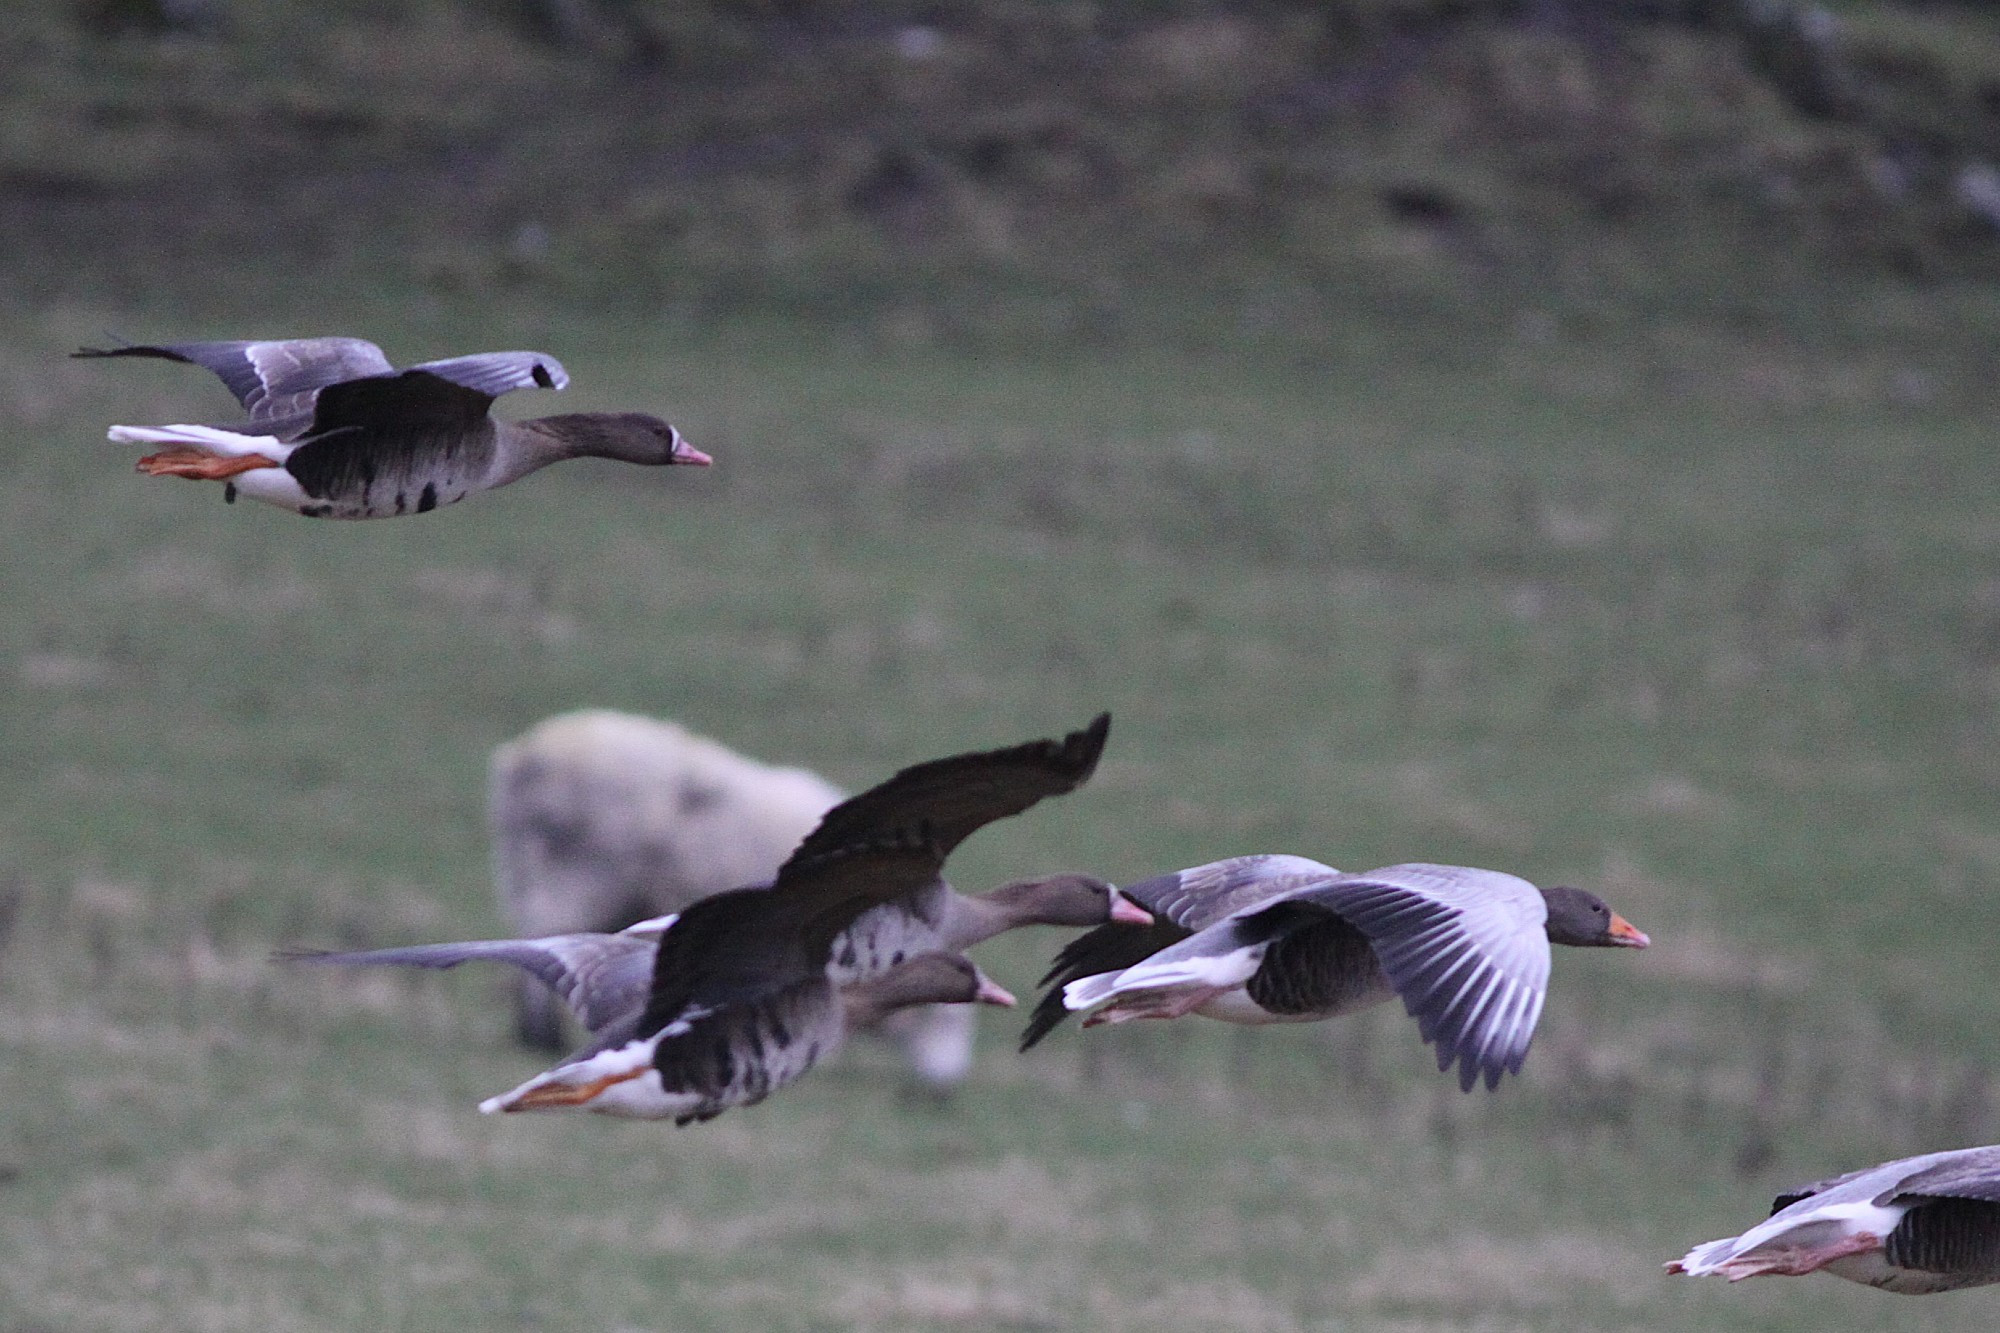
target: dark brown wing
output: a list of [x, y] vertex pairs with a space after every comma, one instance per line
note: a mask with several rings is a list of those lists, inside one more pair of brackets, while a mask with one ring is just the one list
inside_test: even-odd
[[883, 783], [834, 807], [785, 862], [769, 889], [742, 889], [697, 901], [661, 938], [651, 995], [637, 1032], [648, 1036], [693, 1013], [753, 1001], [823, 973], [835, 938], [870, 907], [913, 897], [936, 881], [951, 850], [978, 828], [1080, 785], [1095, 767], [1109, 728], [1106, 713], [1067, 737], [940, 759], [904, 769]]
[[1069, 1012], [1063, 1003], [1063, 988], [1069, 981], [1110, 972], [1121, 971], [1186, 938], [1193, 932], [1158, 914], [1151, 925], [1141, 926], [1116, 923], [1096, 927], [1070, 941], [1060, 952], [1038, 984], [1045, 988], [1022, 1034], [1019, 1049], [1026, 1052], [1062, 1023]]
[[482, 474], [493, 447], [494, 427], [488, 416], [493, 396], [422, 370], [414, 370], [345, 382], [320, 390], [309, 429], [284, 464], [308, 495], [322, 499], [362, 492], [379, 479], [397, 478], [414, 492], [431, 473], [441, 469]]
[[309, 417], [315, 394], [329, 386], [356, 379], [390, 374], [394, 370], [376, 344], [359, 339], [338, 337], [294, 339], [215, 341], [78, 350], [76, 357], [148, 357], [202, 366], [219, 376], [256, 424]]
[[919, 833], [837, 851], [802, 862], [795, 855], [770, 888], [745, 888], [713, 896], [690, 905], [660, 939], [649, 1000], [635, 1032], [644, 1038], [691, 1014], [752, 1003], [824, 974], [835, 937], [870, 907], [912, 894], [935, 879], [944, 859], [937, 845]]
[[921, 829], [939, 849], [940, 863], [968, 836], [988, 823], [1025, 811], [1044, 798], [1073, 791], [1093, 773], [1107, 738], [1110, 717], [1106, 712], [1084, 728], [1058, 740], [1041, 740], [997, 750], [963, 754], [908, 767], [879, 785], [834, 807], [793, 854], [792, 862], [809, 861], [849, 846], [873, 843], [886, 835], [909, 834]]

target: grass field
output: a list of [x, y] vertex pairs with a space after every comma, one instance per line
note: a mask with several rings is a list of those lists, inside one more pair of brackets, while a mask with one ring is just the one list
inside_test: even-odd
[[[1774, 346], [1699, 387], [1670, 392], [1618, 359], [1525, 344], [1440, 370], [1385, 354], [1305, 367], [1251, 355], [985, 358], [769, 323], [686, 329], [522, 303], [408, 308], [307, 289], [309, 307], [412, 358], [483, 346], [547, 346], [576, 377], [562, 406], [666, 409], [719, 466], [690, 478], [578, 463], [418, 522], [330, 525], [134, 474], [106, 423], [219, 417], [222, 390], [187, 368], [63, 362], [107, 325], [130, 337], [233, 335], [241, 313], [17, 307], [0, 324], [0, 550], [0, 1257], [0, 1330], [1143, 1329], [1354, 1330], [1991, 1328], [1993, 1291], [1906, 1301], [1828, 1279], [1727, 1286], [1666, 1278], [1659, 1262], [1756, 1218], [1778, 1187], [1890, 1156], [2000, 1137], [1994, 1068], [2000, 566], [1988, 391], [1969, 379], [1910, 402], [1888, 374]], [[1117, 717], [1106, 765], [1083, 792], [981, 835], [953, 863], [962, 885], [1069, 866], [1123, 880], [1244, 850], [1291, 850], [1357, 869], [1408, 859], [1464, 861], [1597, 888], [1657, 941], [1646, 955], [1565, 954], [1527, 1072], [1495, 1094], [1461, 1097], [1400, 1014], [1248, 1035], [1197, 1022], [1063, 1036], [1016, 1058], [1008, 1022], [985, 1022], [979, 1074], [948, 1108], [907, 1103], [887, 1051], [863, 1046], [770, 1103], [688, 1131], [583, 1118], [480, 1118], [473, 1105], [536, 1067], [508, 1044], [498, 978], [289, 975], [266, 961], [278, 944], [390, 943], [495, 932], [480, 809], [488, 749], [549, 713], [585, 704], [652, 711], [859, 787], [913, 760]], [[1059, 939], [1049, 931], [994, 942], [981, 961], [1023, 993]]]

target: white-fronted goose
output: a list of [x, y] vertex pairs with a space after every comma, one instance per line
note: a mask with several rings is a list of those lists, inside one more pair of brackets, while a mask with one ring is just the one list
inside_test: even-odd
[[[597, 1054], [622, 1047], [634, 1039], [651, 993], [660, 932], [675, 920], [672, 916], [641, 923], [617, 933], [580, 933], [534, 939], [473, 941], [343, 952], [285, 951], [278, 956], [285, 961], [350, 965], [399, 965], [443, 970], [476, 961], [507, 962], [537, 977], [553, 990], [589, 1033], [590, 1041], [557, 1070], [587, 1062]], [[1016, 1000], [962, 955], [932, 952], [916, 955], [888, 971], [838, 987], [838, 1004], [778, 1006], [780, 1023], [788, 1011], [799, 1028], [765, 1044], [774, 1048], [763, 1062], [767, 1085], [750, 1102], [794, 1078], [840, 1045], [848, 1032], [874, 1026], [905, 1008], [931, 1004], [983, 1003], [1012, 1008]], [[658, 1119], [659, 1110], [627, 1110], [616, 1096], [593, 1110]], [[756, 1047], [759, 1039], [753, 1024], [739, 1034], [723, 1027], [721, 1035]], [[512, 1110], [503, 1096], [481, 1104], [484, 1111]], [[784, 1061], [798, 1059], [803, 1050], [811, 1054], [795, 1071], [785, 1072]]]
[[2000, 1145], [1919, 1155], [1848, 1173], [1777, 1196], [1769, 1219], [1741, 1234], [1697, 1246], [1681, 1259], [1667, 1263], [1667, 1272], [1695, 1275], [1719, 1274], [1735, 1281], [1762, 1275], [1797, 1276], [1819, 1271], [1900, 1294], [1927, 1294], [2000, 1282]]
[[1544, 1000], [1550, 964], [1549, 944], [1644, 947], [1649, 940], [1586, 890], [1541, 888], [1510, 874], [1468, 867], [1406, 863], [1361, 874], [1340, 874], [1301, 857], [1238, 857], [1131, 885], [1122, 891], [1156, 915], [1146, 928], [1105, 925], [1072, 942], [1057, 958], [1022, 1045], [1033, 1045], [1069, 1011], [1086, 1012], [1085, 1025], [1198, 1014], [1238, 1024], [1315, 1021], [1400, 996], [1426, 1042], [1435, 1044], [1440, 1071], [1458, 1062], [1461, 1087], [1469, 1091], [1483, 1075], [1489, 1088], [1523, 1063]]
[[[596, 1044], [629, 1038], [649, 998], [659, 938], [680, 916], [671, 913], [612, 933], [576, 932], [537, 938], [464, 941], [352, 951], [284, 950], [278, 955], [283, 961], [346, 965], [385, 965], [447, 970], [468, 962], [491, 961], [513, 965], [544, 983], [568, 1008]], [[868, 909], [840, 935], [833, 947], [829, 975], [844, 991], [896, 966], [896, 961], [930, 953], [956, 953], [1006, 929], [1029, 924], [1092, 926], [1112, 921], [1144, 924], [1152, 919], [1102, 880], [1073, 873], [1014, 882], [972, 897], [933, 886], [917, 895], [933, 907], [942, 897], [941, 922], [933, 923], [899, 901]], [[1012, 1005], [1012, 997], [982, 976], [981, 1002]]]
[[564, 388], [569, 376], [553, 357], [525, 351], [487, 353], [427, 362], [397, 371], [374, 343], [352, 338], [196, 342], [79, 350], [75, 357], [147, 357], [198, 365], [216, 373], [250, 415], [247, 422], [231, 425], [113, 426], [110, 440], [167, 446], [139, 460], [141, 472], [226, 482], [225, 499], [240, 493], [312, 517], [363, 519], [424, 512], [511, 482], [563, 458], [594, 456], [648, 465], [711, 463], [664, 420], [638, 413], [582, 413], [511, 422], [493, 420], [488, 411], [496, 397], [521, 387]]
[[[834, 944], [870, 909], [935, 892], [946, 856], [976, 829], [1077, 787], [1094, 769], [1108, 729], [1107, 715], [1064, 738], [918, 764], [833, 809], [788, 859], [771, 886], [719, 894], [623, 934], [463, 946], [426, 946], [358, 959], [446, 967], [475, 956], [495, 958], [539, 971], [586, 1020], [605, 1024], [584, 1051], [508, 1093], [481, 1103], [484, 1112], [581, 1108], [624, 1116], [704, 1121], [733, 1106], [751, 1104], [804, 1073], [842, 1039], [850, 1021], [869, 1021], [903, 1005], [978, 999], [980, 978], [930, 952], [859, 946], [838, 983], [832, 973]], [[642, 1005], [633, 999], [648, 929], [659, 932]]]

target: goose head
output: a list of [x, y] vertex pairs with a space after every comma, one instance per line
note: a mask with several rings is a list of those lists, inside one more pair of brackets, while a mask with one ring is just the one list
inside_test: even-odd
[[898, 1009], [924, 1004], [980, 1003], [1013, 1008], [1016, 998], [989, 978], [967, 958], [958, 954], [934, 952], [920, 955], [879, 976], [841, 988], [841, 997], [850, 1026], [865, 1026]]
[[982, 895], [986, 902], [1001, 912], [1012, 924], [1033, 924], [1066, 927], [1094, 927], [1113, 922], [1134, 925], [1150, 925], [1152, 915], [1103, 879], [1081, 874], [1062, 874], [1043, 878], [1011, 882]]
[[689, 445], [673, 425], [656, 417], [641, 413], [582, 413], [539, 418], [533, 424], [562, 441], [573, 456], [606, 458], [641, 465], [711, 465], [711, 457]]
[[1581, 947], [1620, 947], [1645, 948], [1651, 943], [1647, 936], [1614, 911], [1598, 895], [1582, 889], [1558, 886], [1542, 890], [1548, 909], [1546, 935], [1552, 943]]

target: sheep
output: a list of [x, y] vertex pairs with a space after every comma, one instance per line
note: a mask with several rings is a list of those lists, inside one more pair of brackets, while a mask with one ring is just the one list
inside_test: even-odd
[[[520, 937], [618, 929], [642, 919], [672, 912], [715, 892], [770, 881], [790, 851], [845, 794], [810, 770], [765, 765], [669, 721], [605, 710], [584, 710], [551, 717], [494, 750], [489, 767], [489, 812], [496, 889], [502, 913]], [[941, 1093], [963, 1079], [970, 1070], [974, 1021], [968, 1006], [925, 1006], [892, 1015], [880, 1031], [901, 1049], [921, 1086]], [[524, 975], [516, 999], [516, 1033], [526, 1045], [557, 1050], [563, 1042], [563, 1015], [551, 991]]]

